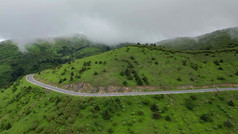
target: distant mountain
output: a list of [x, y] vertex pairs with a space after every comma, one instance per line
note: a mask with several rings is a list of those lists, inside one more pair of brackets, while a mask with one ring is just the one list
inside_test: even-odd
[[220, 30], [210, 33], [196, 37], [182, 37], [166, 40], [158, 42], [157, 45], [159, 45], [167, 48], [181, 50], [212, 50], [228, 48], [238, 47], [238, 27], [234, 27], [236, 28], [232, 28], [221, 30]]

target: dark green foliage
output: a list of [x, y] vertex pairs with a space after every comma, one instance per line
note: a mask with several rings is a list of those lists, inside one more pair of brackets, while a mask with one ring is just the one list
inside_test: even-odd
[[166, 121], [172, 121], [172, 119], [168, 114], [165, 118]]
[[205, 122], [212, 122], [211, 114], [205, 113], [207, 114], [202, 114], [200, 117], [201, 120]]
[[153, 119], [157, 119], [161, 118], [161, 114], [160, 116], [159, 112], [154, 112], [152, 116]]
[[126, 76], [129, 76], [131, 72], [129, 71], [131, 70], [127, 69], [125, 71]]
[[142, 86], [143, 85], [143, 81], [139, 78], [137, 78], [137, 85]]
[[155, 112], [158, 111], [159, 111], [159, 109], [157, 105], [155, 104], [154, 103], [151, 107], [151, 111]]
[[98, 74], [95, 70], [94, 75], [98, 75]]
[[180, 75], [177, 79], [177, 81], [182, 81], [182, 78], [181, 80]]
[[32, 121], [32, 124], [30, 128], [32, 130], [36, 130], [38, 128], [39, 124], [39, 122], [38, 121], [34, 121], [33, 123]]
[[149, 85], [148, 79], [145, 75], [142, 79], [146, 84], [147, 85]]
[[132, 60], [136, 59], [132, 56], [129, 58]]
[[0, 127], [0, 133], [1, 131], [2, 130], [8, 130], [12, 127], [11, 123], [10, 123], [5, 120], [1, 122]]
[[75, 73], [71, 72], [71, 76], [74, 76], [74, 74]]
[[226, 103], [230, 106], [235, 106], [234, 102], [231, 100], [230, 100]]
[[198, 65], [193, 63], [192, 64], [191, 62], [190, 67], [196, 71], [198, 70]]
[[158, 65], [158, 61], [156, 61], [155, 64]]
[[127, 81], [124, 81], [123, 84], [125, 86], [129, 85], [128, 84]]
[[224, 122], [224, 126], [228, 127], [229, 128], [233, 127], [233, 126], [232, 122], [228, 119]]
[[197, 100], [197, 97], [195, 95], [191, 95], [190, 98], [193, 100]]
[[238, 71], [234, 74], [238, 76]]
[[106, 120], [110, 120], [112, 116], [109, 110], [104, 110], [101, 114], [103, 119]]
[[113, 128], [109, 128], [108, 131], [109, 134], [113, 134], [114, 133]]
[[217, 80], [225, 80], [225, 78], [223, 77], [218, 77]]
[[70, 81], [73, 81], [73, 76], [71, 76], [70, 79]]
[[64, 80], [60, 79], [59, 83], [62, 83], [63, 81]]
[[223, 68], [221, 66], [217, 69], [219, 70], [223, 70]]
[[126, 75], [125, 74], [124, 71], [121, 71], [120, 74], [122, 76]]
[[186, 66], [187, 65], [187, 61], [184, 60], [183, 62], [183, 66]]
[[188, 99], [186, 99], [185, 102], [185, 107], [190, 110], [194, 110], [195, 106], [196, 106], [192, 100]]
[[220, 64], [217, 59], [216, 61], [215, 59], [214, 64], [218, 66], [220, 65]]

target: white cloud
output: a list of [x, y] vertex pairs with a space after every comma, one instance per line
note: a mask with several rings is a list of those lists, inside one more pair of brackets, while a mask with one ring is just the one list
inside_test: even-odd
[[194, 36], [220, 29], [237, 26], [238, 22], [237, 11], [238, 13], [238, 1], [234, 0], [178, 0], [122, 0], [118, 1], [106, 0], [39, 0], [0, 0], [0, 36], [7, 39], [26, 40], [37, 38], [43, 38], [51, 36], [68, 35], [78, 33], [83, 33], [90, 39], [94, 41], [104, 42], [108, 44], [122, 42], [155, 42], [163, 39], [176, 37], [179, 36]]

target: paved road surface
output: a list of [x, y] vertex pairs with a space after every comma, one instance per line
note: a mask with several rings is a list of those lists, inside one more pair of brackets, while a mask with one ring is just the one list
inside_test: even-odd
[[[217, 92], [217, 90], [218, 89], [204, 89], [186, 90], [168, 91], [163, 91], [145, 92], [138, 92], [120, 93], [106, 93], [100, 94], [94, 93], [96, 94], [88, 93], [80, 93], [67, 90], [66, 90], [56, 87], [42, 83], [38, 81], [33, 78], [34, 74], [31, 74], [26, 77], [26, 79], [27, 81], [33, 84], [50, 90], [58, 92], [65, 94], [79, 96], [100, 97], [117, 96], [128, 96], [145, 95], [149, 95], [166, 94], [175, 94], [192, 93], [210, 92]], [[221, 91], [233, 91], [238, 90], [238, 88], [219, 88], [218, 90]]]

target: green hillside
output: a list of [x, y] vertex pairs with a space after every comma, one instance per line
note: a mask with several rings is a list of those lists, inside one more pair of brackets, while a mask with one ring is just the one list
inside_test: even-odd
[[9, 41], [0, 42], [0, 87], [10, 85], [9, 83], [14, 81], [20, 77], [26, 74], [38, 72], [47, 69], [66, 63], [75, 59], [77, 59], [90, 56], [111, 50], [112, 49], [123, 46], [124, 44], [119, 45], [115, 46], [108, 46], [104, 44], [94, 43], [90, 41], [85, 38], [81, 38], [76, 36], [74, 37], [62, 38], [56, 38], [51, 41], [43, 40], [35, 41], [35, 43], [29, 44], [26, 46], [26, 50], [24, 52], [20, 51], [16, 43]]
[[114, 97], [104, 97], [100, 98], [90, 97], [77, 97], [46, 91], [29, 83], [24, 78], [14, 83], [9, 89], [0, 89], [0, 134], [21, 134], [26, 133], [33, 134], [37, 133], [50, 134], [68, 133], [103, 134], [138, 134], [183, 133], [236, 133], [238, 130], [238, 118], [237, 114], [238, 98], [238, 92], [204, 93], [190, 94], [168, 95], [142, 96]]
[[196, 37], [184, 37], [166, 40], [157, 43], [157, 45], [159, 45], [168, 48], [180, 50], [213, 50], [220, 49], [237, 47], [238, 45], [238, 27], [234, 27], [236, 28], [231, 28], [217, 31], [203, 35]]
[[39, 73], [35, 76], [38, 80], [72, 90], [84, 92], [117, 92], [153, 90], [169, 90], [176, 89], [199, 88], [222, 86], [237, 86], [238, 82], [238, 48], [230, 48], [217, 51], [177, 51], [155, 46], [138, 45], [136, 46], [129, 46], [110, 51], [105, 53], [81, 59], [50, 69], [44, 71]]

